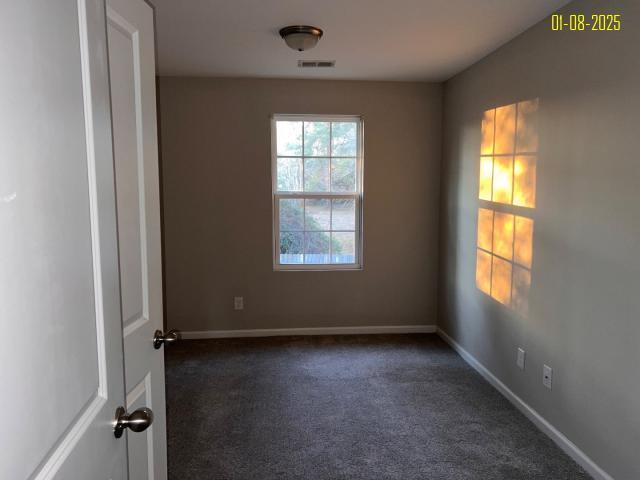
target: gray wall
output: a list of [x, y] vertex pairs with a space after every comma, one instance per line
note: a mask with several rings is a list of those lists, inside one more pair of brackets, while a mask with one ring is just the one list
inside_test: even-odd
[[[616, 479], [640, 479], [640, 214], [640, 52], [640, 3], [636, 0], [604, 2], [578, 1], [565, 8], [564, 13], [622, 12], [623, 32], [551, 32], [547, 19], [445, 84], [441, 233], [441, 280], [439, 325], [527, 403], [532, 406]], [[527, 319], [513, 313], [475, 289], [475, 252], [481, 117], [486, 109], [536, 97], [540, 99], [540, 144], [538, 170], [530, 313]], [[553, 391], [546, 390], [541, 383], [543, 362], [554, 368]], [[516, 369], [516, 348], [520, 345], [528, 352], [526, 371]]]
[[[441, 131], [441, 85], [417, 83], [181, 78], [165, 77], [159, 79], [166, 294], [168, 327], [188, 330], [427, 324], [436, 323], [439, 176]], [[270, 115], [275, 113], [358, 114], [364, 117], [364, 270], [348, 272], [274, 272], [272, 266]], [[234, 295], [245, 296], [245, 310], [233, 311]]]

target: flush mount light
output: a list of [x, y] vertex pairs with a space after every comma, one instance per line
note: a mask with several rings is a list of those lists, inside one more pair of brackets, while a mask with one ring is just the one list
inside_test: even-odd
[[316, 45], [323, 34], [322, 30], [316, 27], [305, 25], [294, 25], [285, 27], [279, 30], [280, 35], [291, 49], [298, 51], [303, 51], [308, 50], [316, 46]]

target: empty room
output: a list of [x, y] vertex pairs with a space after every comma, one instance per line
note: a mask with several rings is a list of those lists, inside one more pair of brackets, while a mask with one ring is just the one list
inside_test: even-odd
[[0, 440], [0, 480], [640, 480], [640, 0], [2, 0], [0, 14], [0, 323], [7, 337], [0, 351], [0, 408], [6, 414]]

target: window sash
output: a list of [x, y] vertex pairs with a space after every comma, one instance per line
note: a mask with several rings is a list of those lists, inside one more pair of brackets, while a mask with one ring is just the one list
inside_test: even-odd
[[[274, 267], [277, 270], [349, 270], [360, 269], [362, 265], [361, 255], [362, 249], [362, 231], [361, 227], [362, 221], [361, 217], [362, 213], [360, 194], [356, 193], [327, 194], [315, 193], [308, 194], [296, 192], [297, 193], [280, 193], [274, 194], [273, 210], [274, 214], [273, 222], [274, 230], [274, 249], [273, 253]], [[280, 200], [285, 199], [326, 199], [330, 200], [339, 199], [350, 199], [354, 200], [355, 214], [354, 230], [340, 230], [332, 229], [331, 226], [332, 205], [330, 209], [330, 222], [328, 230], [320, 230], [332, 233], [347, 232], [354, 232], [355, 238], [354, 251], [356, 260], [352, 263], [326, 263], [316, 264], [312, 263], [290, 264], [285, 264], [280, 262], [280, 239], [281, 235], [280, 224]], [[333, 255], [331, 242], [329, 242], [329, 251], [328, 253], [330, 261]], [[298, 230], [302, 233], [311, 232], [316, 232], [316, 230], [305, 230]]]
[[356, 192], [308, 192], [295, 192], [280, 192], [274, 193], [274, 198], [289, 198], [293, 199], [300, 198], [326, 198], [341, 199], [339, 198], [351, 199], [353, 198], [358, 199], [360, 195]]
[[[332, 159], [355, 159], [356, 167], [356, 172], [355, 193], [362, 193], [363, 159], [363, 123], [362, 118], [358, 116], [342, 115], [312, 115], [278, 114], [271, 117], [272, 165], [272, 190], [273, 194], [288, 193], [277, 189], [277, 158], [286, 158], [301, 159], [303, 171], [302, 179], [304, 188], [304, 159], [325, 158], [329, 159], [329, 181], [331, 184], [331, 179]], [[357, 146], [356, 155], [333, 155], [331, 151], [325, 155], [304, 155], [304, 129], [302, 132], [302, 152], [298, 155], [286, 155], [278, 154], [277, 149], [277, 121], [327, 122], [354, 122], [357, 126]], [[288, 192], [291, 193], [320, 193], [325, 194], [333, 192], [306, 192]], [[351, 192], [337, 192], [340, 193], [353, 193]], [[330, 136], [330, 143], [332, 136]]]
[[[317, 158], [324, 159], [322, 158], [331, 159], [357, 159], [358, 155], [333, 155], [329, 154], [323, 155], [285, 155], [279, 154], [281, 155], [277, 155], [277, 158], [298, 158], [302, 159], [309, 158]], [[500, 156], [499, 154], [494, 156]], [[507, 155], [501, 155], [504, 156], [509, 156]]]

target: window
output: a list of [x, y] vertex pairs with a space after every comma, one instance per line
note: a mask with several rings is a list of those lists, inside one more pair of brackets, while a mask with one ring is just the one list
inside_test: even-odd
[[340, 117], [285, 115], [275, 115], [272, 121], [272, 163], [274, 246], [274, 268], [280, 270], [305, 270], [356, 269], [361, 268], [362, 220], [362, 123], [359, 117]]

